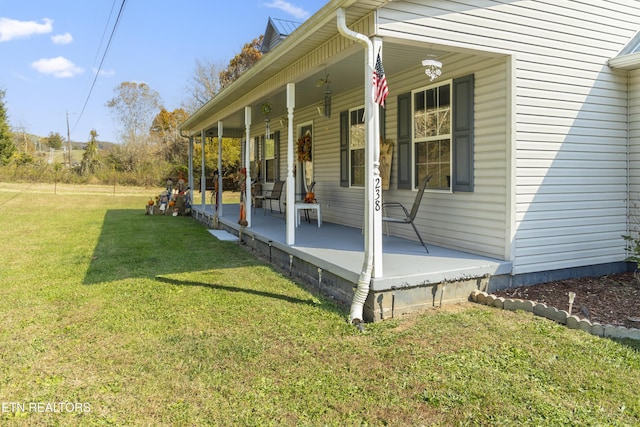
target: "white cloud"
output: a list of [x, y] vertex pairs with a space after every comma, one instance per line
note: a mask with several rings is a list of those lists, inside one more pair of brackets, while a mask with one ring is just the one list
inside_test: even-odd
[[49, 33], [53, 30], [52, 26], [53, 20], [46, 18], [43, 19], [43, 23], [38, 23], [34, 21], [20, 21], [2, 17], [0, 17], [0, 42], [8, 41], [13, 39], [22, 38], [27, 38], [35, 34], [42, 34]]
[[51, 36], [51, 40], [52, 40], [54, 44], [58, 44], [62, 45], [67, 44], [73, 42], [73, 38], [71, 34], [69, 33], [59, 35]]
[[59, 56], [60, 57], [45, 59], [41, 59], [32, 63], [31, 66], [42, 74], [50, 74], [57, 78], [70, 78], [85, 71], [82, 68], [78, 67], [72, 62], [66, 58]]
[[305, 20], [310, 17], [310, 13], [300, 7], [294, 5], [284, 0], [272, 0], [271, 2], [263, 4], [267, 7], [272, 8], [279, 9], [293, 16], [298, 19]]

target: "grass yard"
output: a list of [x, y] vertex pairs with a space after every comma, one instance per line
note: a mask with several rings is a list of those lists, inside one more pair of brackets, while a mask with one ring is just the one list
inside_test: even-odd
[[4, 244], [0, 272], [0, 419], [4, 425], [31, 426], [205, 426], [454, 426], [458, 425], [539, 426], [630, 426], [640, 424], [640, 343], [601, 339], [522, 312], [503, 311], [470, 303], [435, 310], [416, 316], [368, 325], [362, 334], [346, 323], [347, 313], [296, 284], [234, 243], [217, 241], [204, 227], [187, 217], [144, 216], [144, 204], [157, 191], [117, 188], [116, 195], [89, 187], [44, 187], [2, 184], [0, 210]]

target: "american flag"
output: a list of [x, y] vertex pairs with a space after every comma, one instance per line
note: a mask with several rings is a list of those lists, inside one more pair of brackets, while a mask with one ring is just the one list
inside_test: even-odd
[[375, 102], [380, 105], [384, 107], [384, 103], [387, 96], [389, 92], [387, 82], [379, 53], [378, 53], [375, 66], [375, 69], [373, 73], [373, 93]]

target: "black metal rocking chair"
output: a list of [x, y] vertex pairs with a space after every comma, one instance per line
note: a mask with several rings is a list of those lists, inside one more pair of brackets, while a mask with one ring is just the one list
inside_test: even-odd
[[419, 209], [422, 197], [428, 183], [432, 176], [426, 176], [421, 182], [414, 201], [411, 211], [408, 211], [400, 202], [393, 202], [383, 203], [382, 207], [384, 213], [386, 208], [401, 208], [404, 214], [404, 217], [382, 217], [382, 221], [392, 223], [410, 224], [413, 228], [420, 242], [429, 254], [428, 249], [417, 229], [414, 223], [415, 218]]
[[[269, 204], [270, 212], [273, 212], [272, 206], [271, 204], [273, 200], [278, 200], [278, 209], [279, 213], [282, 213], [281, 206], [281, 198], [285, 181], [275, 181], [274, 185], [272, 190], [267, 192], [264, 196], [264, 201], [268, 200]], [[266, 208], [265, 206], [264, 211], [266, 215]]]

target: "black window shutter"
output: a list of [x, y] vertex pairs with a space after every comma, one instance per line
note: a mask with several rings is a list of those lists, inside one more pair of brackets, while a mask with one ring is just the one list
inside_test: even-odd
[[275, 181], [279, 180], [279, 172], [280, 150], [280, 131], [276, 131], [273, 135], [274, 143], [274, 179]]
[[407, 93], [398, 96], [397, 100], [398, 104], [397, 117], [397, 145], [398, 149], [397, 156], [397, 185], [399, 189], [411, 189], [411, 168], [412, 170], [411, 160], [412, 116], [411, 111], [411, 93]]
[[453, 80], [453, 124], [452, 135], [453, 141], [452, 146], [453, 161], [452, 170], [453, 174], [452, 187], [454, 192], [472, 192], [474, 188], [474, 75], [469, 75]]
[[265, 148], [266, 140], [263, 140], [261, 144], [260, 150], [262, 154], [258, 159], [259, 159], [260, 163], [260, 173], [259, 182], [265, 182], [266, 180], [266, 173], [265, 175], [266, 167], [266, 160], [264, 155], [265, 151]]
[[347, 110], [340, 113], [340, 187], [349, 187], [349, 137], [348, 139], [349, 131], [349, 114]]

